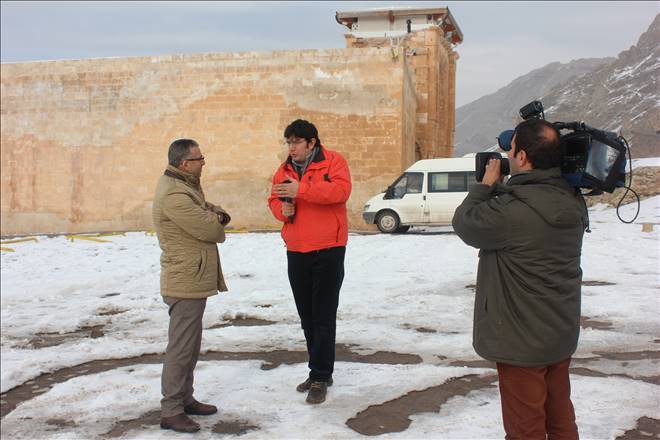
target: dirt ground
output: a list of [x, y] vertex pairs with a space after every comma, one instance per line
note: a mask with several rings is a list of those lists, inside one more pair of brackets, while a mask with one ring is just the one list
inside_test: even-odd
[[[376, 435], [407, 430], [411, 422], [410, 416], [418, 413], [439, 411], [442, 405], [454, 396], [463, 396], [473, 391], [495, 386], [497, 378], [493, 363], [485, 361], [468, 361], [454, 360], [448, 365], [487, 368], [493, 369], [493, 374], [483, 376], [469, 375], [450, 379], [443, 384], [418, 391], [414, 391], [387, 402], [370, 406], [345, 422], [349, 428], [362, 435]], [[1, 395], [1, 418], [5, 417], [21, 403], [48, 391], [53, 385], [64, 382], [74, 377], [98, 373], [132, 365], [162, 363], [162, 354], [148, 354], [143, 356], [120, 359], [93, 361], [39, 376]], [[257, 352], [231, 352], [213, 351], [201, 355], [201, 359], [206, 361], [247, 360], [262, 360], [261, 369], [271, 369], [283, 364], [292, 364], [306, 362], [307, 352], [278, 350]], [[405, 353], [381, 352], [365, 355], [354, 352], [350, 346], [338, 344], [336, 361], [388, 364], [417, 364], [423, 362], [419, 356]], [[600, 359], [627, 360], [660, 359], [660, 351], [645, 351], [643, 352], [611, 353], [603, 352], [592, 358], [574, 359], [571, 374], [590, 376], [611, 376], [588, 368], [590, 363]], [[160, 411], [151, 411], [134, 420], [119, 422], [103, 436], [109, 438], [119, 437], [134, 429], [159, 423]], [[660, 438], [660, 420], [644, 417], [638, 420], [636, 428], [617, 438], [627, 440], [649, 438]], [[222, 420], [212, 428], [215, 433], [240, 435], [261, 428], [246, 420]], [[55, 427], [71, 427], [75, 422], [61, 419], [54, 419], [46, 422]], [[634, 378], [620, 374], [613, 374], [631, 379], [660, 384], [660, 376]], [[607, 323], [600, 323], [584, 318], [583, 326], [607, 327]], [[253, 321], [252, 325], [265, 325]]]

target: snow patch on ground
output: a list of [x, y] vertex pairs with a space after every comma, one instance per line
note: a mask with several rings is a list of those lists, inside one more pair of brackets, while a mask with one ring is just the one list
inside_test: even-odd
[[[306, 364], [283, 365], [271, 370], [260, 370], [261, 361], [201, 361], [196, 376], [198, 398], [220, 404], [219, 416], [201, 420], [204, 429], [197, 438], [211, 438], [211, 427], [220, 420], [242, 419], [260, 427], [241, 438], [297, 438], [310, 436], [309, 427], [314, 426], [313, 436], [339, 438], [359, 436], [344, 423], [360, 411], [407, 393], [443, 383], [447, 378], [494, 371], [452, 367], [449, 362], [480, 360], [471, 347], [472, 315], [478, 251], [463, 244], [450, 228], [413, 228], [407, 235], [350, 234], [346, 260], [346, 276], [340, 299], [336, 340], [361, 354], [387, 351], [420, 355], [424, 363], [415, 365], [387, 365], [338, 362], [327, 402], [317, 408], [307, 405], [294, 386], [306, 376]], [[159, 296], [159, 250], [156, 238], [138, 232], [109, 237], [110, 244], [51, 237], [12, 245], [17, 252], [0, 254], [1, 386], [3, 393], [41, 374], [95, 360], [127, 357], [163, 352], [166, 344], [167, 308]], [[633, 225], [619, 223], [614, 210], [599, 205], [590, 211], [592, 234], [585, 234], [582, 262], [585, 281], [597, 282], [583, 287], [582, 314], [592, 320], [611, 324], [609, 328], [583, 328], [576, 358], [574, 366], [627, 377], [596, 377], [572, 376], [574, 401], [582, 438], [611, 438], [633, 427], [641, 416], [660, 418], [659, 386], [633, 379], [658, 375], [660, 359], [619, 361], [602, 358], [589, 361], [598, 352], [632, 352], [657, 351], [660, 338], [660, 231], [642, 232], [641, 222], [660, 223], [660, 196], [642, 201], [640, 217]], [[285, 249], [278, 233], [231, 234], [219, 250], [230, 291], [209, 299], [204, 319], [203, 350], [241, 351], [304, 350], [304, 341], [287, 279]], [[69, 379], [19, 406], [2, 420], [2, 438], [97, 438], [120, 420], [128, 420], [158, 409], [160, 365], [141, 364]], [[497, 389], [483, 389], [449, 400], [436, 414], [413, 414], [411, 427], [400, 433], [384, 434], [383, 438], [502, 438]], [[208, 328], [238, 317], [251, 317], [275, 322], [268, 326]], [[127, 433], [127, 438], [175, 438], [154, 425]], [[97, 325], [104, 334], [95, 338], [72, 333]], [[64, 338], [59, 345], [37, 346], [35, 339]], [[631, 217], [636, 206], [621, 207], [624, 218]], [[71, 422], [69, 427], [47, 422], [59, 419]], [[634, 166], [647, 166], [648, 160], [639, 159]]]

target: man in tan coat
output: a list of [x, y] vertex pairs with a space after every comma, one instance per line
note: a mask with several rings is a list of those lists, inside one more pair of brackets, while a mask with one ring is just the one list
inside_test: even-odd
[[170, 145], [168, 155], [169, 165], [158, 181], [153, 204], [153, 221], [161, 249], [161, 292], [164, 301], [169, 307], [168, 343], [162, 373], [161, 428], [182, 432], [194, 432], [200, 429], [199, 425], [186, 415], [208, 415], [218, 412], [215, 406], [198, 402], [193, 398], [193, 373], [200, 351], [202, 331], [202, 320], [207, 298], [227, 289], [223, 277], [216, 243], [225, 242], [225, 228], [231, 217], [221, 208], [206, 201], [200, 183], [201, 172], [205, 162], [197, 142], [190, 139], [178, 139]]

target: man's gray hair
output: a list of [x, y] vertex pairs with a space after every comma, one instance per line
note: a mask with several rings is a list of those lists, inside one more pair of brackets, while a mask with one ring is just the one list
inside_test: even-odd
[[195, 140], [189, 139], [178, 139], [171, 143], [169, 147], [168, 156], [168, 160], [169, 164], [177, 168], [185, 158], [188, 157], [191, 148], [200, 146]]

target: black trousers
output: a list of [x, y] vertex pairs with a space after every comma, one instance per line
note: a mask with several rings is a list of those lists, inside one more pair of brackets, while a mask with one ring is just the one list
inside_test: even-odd
[[287, 251], [288, 269], [288, 275], [307, 345], [309, 360], [310, 378], [314, 381], [328, 381], [332, 376], [334, 367], [335, 355], [336, 317], [340, 290], [344, 276], [344, 261], [346, 248], [342, 246], [304, 253]]

